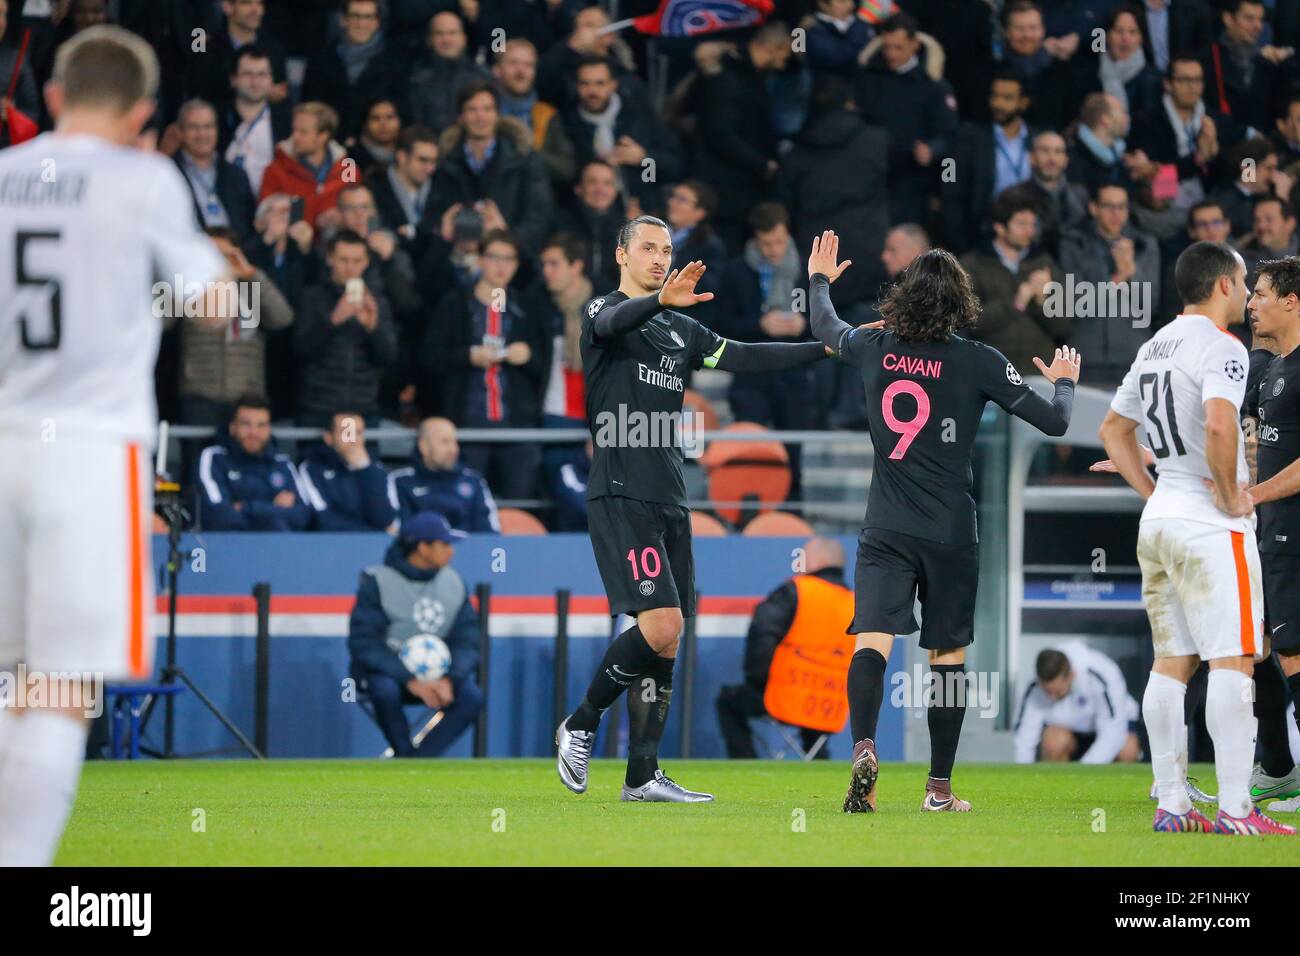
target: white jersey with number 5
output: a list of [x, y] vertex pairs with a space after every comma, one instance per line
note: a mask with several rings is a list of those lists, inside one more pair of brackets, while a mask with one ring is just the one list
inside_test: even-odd
[[[1155, 490], [1142, 512], [1142, 520], [1169, 518], [1208, 523], [1239, 532], [1252, 529], [1250, 518], [1232, 518], [1218, 509], [1204, 480], [1211, 478], [1205, 450], [1206, 402], [1218, 397], [1239, 408], [1245, 394], [1249, 354], [1240, 340], [1203, 315], [1183, 314], [1159, 331], [1142, 347], [1110, 405], [1115, 412], [1144, 426], [1149, 446], [1155, 454], [1158, 477]], [[1238, 482], [1248, 481], [1243, 441], [1239, 436], [1237, 470]]]
[[0, 431], [58, 437], [116, 438], [148, 444], [156, 428], [154, 371], [162, 322], [153, 308], [155, 281], [205, 284], [221, 276], [225, 264], [212, 242], [198, 230], [191, 196], [177, 168], [168, 158], [85, 135], [44, 134], [25, 144], [0, 151]]

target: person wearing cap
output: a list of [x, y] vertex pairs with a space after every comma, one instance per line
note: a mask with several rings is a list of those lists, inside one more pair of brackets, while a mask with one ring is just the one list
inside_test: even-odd
[[[455, 542], [467, 536], [452, 529], [441, 514], [423, 511], [404, 522], [398, 539], [388, 548], [382, 564], [364, 568], [349, 625], [350, 672], [360, 692], [371, 700], [376, 722], [397, 757], [441, 755], [474, 722], [485, 700], [474, 679], [478, 661], [478, 622], [464, 581], [451, 564]], [[405, 640], [420, 635], [434, 635], [447, 643], [452, 659], [447, 673], [435, 681], [421, 680], [408, 671], [398, 656]], [[419, 704], [442, 710], [442, 719], [416, 749], [404, 707]]]

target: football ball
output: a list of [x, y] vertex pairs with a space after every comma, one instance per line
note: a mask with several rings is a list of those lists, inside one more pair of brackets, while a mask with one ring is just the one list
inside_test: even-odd
[[448, 645], [439, 637], [427, 634], [422, 634], [407, 639], [403, 644], [399, 657], [405, 667], [419, 680], [436, 681], [445, 675], [450, 666], [451, 656]]

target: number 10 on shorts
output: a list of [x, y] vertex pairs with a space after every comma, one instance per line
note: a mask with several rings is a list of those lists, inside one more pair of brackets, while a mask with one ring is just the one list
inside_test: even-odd
[[632, 565], [633, 581], [640, 581], [642, 573], [646, 578], [655, 578], [661, 573], [661, 562], [657, 551], [651, 547], [645, 547], [640, 553], [640, 565], [638, 569], [638, 556], [635, 548], [629, 550], [626, 557]]

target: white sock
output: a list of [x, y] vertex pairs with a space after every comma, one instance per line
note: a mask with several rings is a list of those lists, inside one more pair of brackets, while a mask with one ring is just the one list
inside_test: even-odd
[[89, 729], [87, 723], [57, 713], [29, 710], [20, 718], [8, 717], [8, 725], [17, 724], [16, 732], [7, 734], [10, 739], [0, 773], [0, 866], [49, 866], [52, 862], [75, 797]]
[[1209, 675], [1206, 703], [1206, 724], [1214, 744], [1216, 772], [1219, 790], [1218, 803], [1221, 810], [1234, 817], [1245, 817], [1251, 813], [1250, 778], [1254, 758], [1257, 722], [1253, 713], [1253, 679], [1243, 673], [1229, 669], [1212, 669]]
[[1186, 791], [1186, 728], [1184, 722], [1184, 706], [1186, 686], [1174, 678], [1152, 671], [1145, 689], [1142, 708], [1150, 744], [1152, 767], [1155, 778], [1160, 809], [1179, 815], [1187, 814], [1193, 808]]

